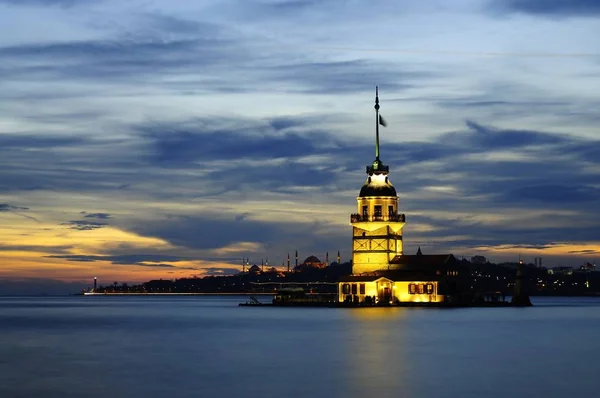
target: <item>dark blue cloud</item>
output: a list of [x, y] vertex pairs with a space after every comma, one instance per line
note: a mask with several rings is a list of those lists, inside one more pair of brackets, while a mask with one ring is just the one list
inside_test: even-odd
[[[454, 247], [468, 247], [473, 248], [483, 246], [495, 246], [502, 245], [508, 248], [523, 248], [540, 249], [549, 248], [565, 242], [589, 242], [594, 240], [598, 233], [598, 227], [580, 224], [573, 225], [568, 222], [573, 218], [558, 216], [554, 227], [532, 225], [513, 221], [502, 224], [497, 223], [491, 225], [480, 222], [474, 222], [468, 218], [464, 219], [460, 217], [442, 220], [427, 216], [411, 216], [404, 232], [405, 244], [414, 246], [420, 244], [436, 247], [438, 251], [443, 248], [450, 250]], [[417, 239], [411, 229], [417, 223], [425, 223], [436, 226], [437, 230], [419, 232]], [[449, 241], [448, 236], [457, 236]], [[561, 224], [560, 219], [565, 221]]]
[[[0, 56], [7, 61], [0, 69], [0, 76], [5, 78], [34, 80], [53, 78], [59, 78], [71, 81], [83, 80], [102, 81], [134, 81], [145, 80], [147, 76], [194, 69], [198, 71], [224, 63], [233, 61], [239, 57], [227, 40], [195, 38], [168, 41], [150, 38], [139, 40], [94, 40], [74, 42], [24, 45], [0, 48]], [[35, 60], [35, 65], [30, 65]]]
[[600, 251], [596, 250], [589, 249], [585, 250], [577, 250], [569, 251], [568, 253], [574, 254], [585, 255], [596, 255], [600, 254]]
[[585, 202], [600, 203], [600, 189], [591, 185], [578, 185], [568, 184], [560, 185], [556, 184], [554, 185], [536, 185], [520, 187], [507, 193], [508, 196], [517, 198], [521, 201], [526, 201], [530, 200], [539, 203], [570, 204], [575, 204]]
[[597, 0], [496, 0], [493, 5], [507, 11], [524, 13], [536, 15], [555, 17], [582, 16], [597, 16], [600, 12], [600, 2]]
[[103, 228], [108, 224], [100, 222], [83, 220], [74, 220], [70, 221], [60, 224], [66, 226], [70, 229], [84, 231], [93, 230]]
[[0, 251], [25, 251], [45, 253], [60, 254], [65, 254], [69, 253], [73, 246], [69, 245], [51, 246], [29, 245], [12, 245], [0, 244]]
[[355, 60], [332, 62], [317, 62], [286, 64], [279, 64], [268, 69], [269, 75], [280, 82], [294, 82], [298, 84], [298, 91], [320, 94], [341, 94], [351, 92], [372, 92], [376, 83], [388, 90], [397, 92], [413, 87], [418, 80], [427, 79], [439, 76], [439, 73], [412, 70], [395, 65], [383, 63], [377, 63], [359, 59]]
[[111, 215], [108, 213], [89, 213], [83, 212], [80, 214], [84, 214], [84, 218], [92, 218], [97, 219], [106, 220], [111, 218]]
[[27, 134], [0, 134], [0, 152], [7, 152], [18, 150], [24, 150], [56, 148], [81, 144], [87, 140], [79, 137], [70, 137], [50, 136]]
[[251, 242], [261, 244], [269, 255], [270, 259], [277, 263], [276, 259], [270, 256], [287, 251], [299, 250], [303, 253], [311, 252], [317, 248], [329, 247], [333, 250], [346, 245], [347, 237], [347, 231], [329, 231], [327, 223], [321, 224], [317, 222], [297, 222], [288, 221], [285, 217], [285, 213], [278, 209], [276, 214], [282, 214], [278, 221], [263, 221], [250, 218], [252, 214], [242, 218], [234, 216], [220, 215], [216, 212], [198, 214], [187, 216], [170, 216], [158, 221], [134, 220], [121, 227], [142, 236], [156, 237], [182, 249], [191, 250], [198, 257], [208, 261], [229, 261], [237, 263], [243, 258], [249, 257], [256, 259], [257, 253], [252, 250], [246, 250], [241, 247], [234, 252], [226, 252], [219, 254], [213, 250], [231, 246], [241, 242]]
[[4, 212], [7, 213], [12, 213], [17, 215], [34, 221], [39, 222], [39, 220], [34, 217], [24, 214], [22, 214], [30, 209], [26, 207], [12, 205], [5, 203], [1, 204], [0, 205], [0, 213]]
[[2, 204], [0, 204], [0, 212], [9, 212], [18, 211], [29, 210], [29, 208], [25, 207], [11, 205], [4, 203]]
[[127, 229], [143, 236], [149, 236], [162, 239], [176, 246], [198, 249], [215, 249], [227, 246], [242, 241], [250, 241], [262, 243], [273, 242], [281, 238], [283, 232], [287, 229], [285, 224], [271, 223], [236, 217], [220, 217], [216, 215], [199, 215], [197, 216], [172, 216], [165, 220], [155, 221], [146, 221], [140, 220], [129, 225]]
[[324, 146], [333, 143], [333, 138], [325, 133], [316, 132], [304, 135], [292, 132], [281, 133], [277, 135], [269, 134], [268, 130], [261, 133], [260, 128], [256, 126], [227, 128], [217, 126], [200, 129], [171, 129], [158, 126], [143, 127], [142, 133], [152, 144], [152, 160], [158, 163], [171, 164], [182, 164], [205, 160], [236, 160], [248, 158], [268, 160], [282, 158], [292, 159], [324, 152]]
[[296, 13], [300, 10], [303, 10], [309, 8], [313, 8], [323, 3], [322, 1], [312, 0], [287, 0], [268, 3], [264, 3], [260, 4], [265, 8], [268, 8], [272, 12]]
[[88, 262], [105, 261], [117, 265], [132, 265], [148, 267], [173, 268], [177, 266], [163, 262], [178, 262], [188, 260], [184, 257], [181, 257], [168, 255], [154, 254], [131, 254], [127, 255], [57, 255], [45, 256], [49, 258], [53, 258], [64, 259], [68, 261], [79, 262]]

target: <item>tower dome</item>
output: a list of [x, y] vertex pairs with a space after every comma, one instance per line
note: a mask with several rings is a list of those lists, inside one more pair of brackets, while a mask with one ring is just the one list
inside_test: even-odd
[[382, 174], [378, 174], [370, 175], [365, 183], [360, 190], [359, 197], [397, 197], [396, 191], [394, 187], [389, 180], [386, 172], [386, 175]]

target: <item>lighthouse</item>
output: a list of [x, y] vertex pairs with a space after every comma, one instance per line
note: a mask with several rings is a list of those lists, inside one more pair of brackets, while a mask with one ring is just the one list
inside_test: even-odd
[[376, 88], [375, 107], [375, 159], [372, 164], [366, 167], [367, 178], [357, 198], [357, 213], [351, 214], [350, 220], [353, 228], [352, 263], [352, 275], [368, 274], [377, 271], [390, 269], [390, 263], [395, 257], [403, 254], [402, 230], [405, 224], [405, 215], [398, 212], [399, 201], [396, 191], [389, 178], [389, 168], [380, 160], [379, 131], [379, 125], [386, 126], [385, 122], [379, 113], [380, 108], [378, 94], [378, 88]]

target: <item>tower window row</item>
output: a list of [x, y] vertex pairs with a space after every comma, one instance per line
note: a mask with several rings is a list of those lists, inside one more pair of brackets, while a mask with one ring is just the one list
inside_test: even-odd
[[408, 288], [409, 294], [413, 295], [414, 294], [433, 294], [434, 292], [434, 285], [431, 283], [419, 283], [421, 284], [409, 283]]
[[366, 290], [366, 286], [365, 283], [356, 284], [358, 283], [350, 284], [347, 283], [342, 285], [342, 293], [346, 295], [349, 294], [355, 295], [359, 294], [364, 295]]
[[[383, 213], [382, 206], [380, 205], [376, 205], [374, 206], [373, 215], [375, 217], [383, 217]], [[362, 215], [366, 217], [370, 216], [369, 215], [369, 206], [363, 206], [362, 209]], [[387, 210], [388, 210], [387, 214], [390, 216], [396, 215], [395, 214], [394, 206], [389, 205]]]

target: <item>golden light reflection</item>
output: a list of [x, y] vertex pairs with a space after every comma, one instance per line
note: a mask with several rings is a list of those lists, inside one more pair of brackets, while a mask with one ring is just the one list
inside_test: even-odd
[[342, 395], [349, 396], [390, 396], [391, 391], [401, 391], [403, 396], [411, 396], [410, 380], [407, 376], [410, 362], [406, 349], [407, 339], [405, 318], [410, 309], [404, 308], [383, 307], [381, 308], [362, 308], [346, 311], [348, 318], [348, 326], [337, 339], [347, 344], [344, 350], [343, 370], [349, 373], [345, 379], [349, 381], [342, 387], [349, 390]]

